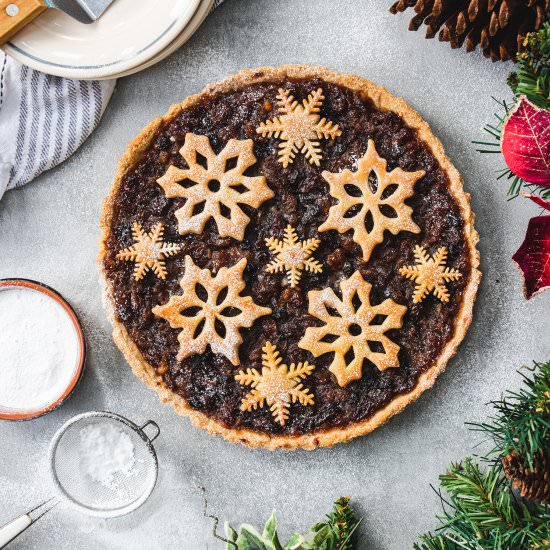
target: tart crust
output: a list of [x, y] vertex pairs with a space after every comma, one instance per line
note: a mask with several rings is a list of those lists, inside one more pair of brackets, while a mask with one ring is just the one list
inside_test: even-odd
[[[385, 423], [433, 385], [438, 375], [443, 372], [448, 361], [455, 353], [472, 320], [473, 307], [481, 276], [479, 265], [479, 253], [476, 248], [479, 236], [474, 228], [474, 216], [470, 207], [470, 195], [464, 191], [461, 176], [446, 156], [441, 143], [432, 133], [427, 123], [401, 98], [395, 97], [385, 89], [357, 75], [338, 73], [326, 68], [303, 65], [286, 65], [278, 67], [266, 67], [243, 71], [216, 84], [207, 86], [202, 93], [190, 96], [180, 104], [173, 105], [167, 113], [149, 123], [128, 146], [119, 163], [112, 186], [103, 206], [100, 222], [101, 236], [99, 246], [98, 263], [103, 289], [104, 307], [113, 326], [113, 339], [131, 366], [135, 375], [157, 392], [162, 402], [172, 404], [178, 414], [188, 416], [194, 425], [216, 435], [220, 435], [230, 442], [238, 442], [251, 447], [263, 447], [271, 450], [282, 448], [289, 450], [300, 448], [311, 450], [317, 447], [328, 447], [368, 433]], [[248, 429], [229, 428], [188, 405], [184, 398], [171, 391], [151, 364], [147, 362], [121, 322], [116, 319], [113, 291], [104, 268], [107, 241], [109, 236], [115, 198], [123, 177], [144, 154], [161, 125], [177, 116], [181, 111], [195, 104], [205, 95], [235, 91], [242, 89], [252, 84], [286, 78], [320, 78], [327, 82], [346, 87], [369, 98], [376, 108], [383, 111], [392, 111], [400, 116], [408, 126], [416, 130], [420, 139], [425, 143], [449, 178], [449, 190], [459, 207], [464, 224], [463, 228], [465, 240], [468, 246], [471, 272], [463, 294], [463, 300], [454, 325], [454, 333], [443, 349], [434, 365], [420, 376], [414, 389], [407, 393], [399, 395], [368, 419], [343, 427], [332, 428], [308, 434], [275, 436]]]

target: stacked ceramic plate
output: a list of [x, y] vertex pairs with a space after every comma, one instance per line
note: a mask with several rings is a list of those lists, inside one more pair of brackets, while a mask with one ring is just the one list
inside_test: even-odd
[[99, 20], [89, 25], [82, 24], [58, 10], [49, 9], [22, 30], [3, 47], [6, 53], [32, 68], [51, 74], [75, 79], [106, 79], [122, 77], [142, 70], [160, 61], [183, 45], [195, 33], [213, 7], [214, 0], [115, 0]]

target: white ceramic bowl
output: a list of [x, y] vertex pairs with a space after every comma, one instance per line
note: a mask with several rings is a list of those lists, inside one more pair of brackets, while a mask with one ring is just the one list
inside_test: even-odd
[[161, 61], [176, 51], [189, 40], [202, 24], [209, 14], [215, 1], [213, 0], [201, 0], [200, 5], [189, 23], [178, 37], [168, 46], [158, 54], [143, 64], [130, 70], [113, 75], [111, 78], [119, 78], [130, 75], [148, 68]]
[[7, 53], [22, 63], [41, 71], [58, 76], [81, 79], [110, 78], [139, 67], [159, 54], [180, 35], [196, 13], [201, 0], [162, 0], [162, 2], [146, 0], [115, 0], [102, 17], [94, 23], [88, 25], [82, 24], [58, 10], [50, 9], [17, 34], [4, 48]]
[[79, 320], [75, 312], [66, 300], [57, 292], [45, 284], [33, 280], [19, 279], [0, 279], [0, 292], [5, 290], [16, 289], [27, 289], [43, 294], [58, 304], [64, 311], [74, 328], [74, 336], [76, 340], [78, 352], [77, 351], [76, 363], [71, 378], [67, 380], [67, 384], [63, 392], [53, 401], [49, 403], [45, 403], [41, 406], [27, 409], [11, 409], [0, 406], [0, 420], [29, 420], [43, 415], [57, 408], [63, 404], [66, 399], [70, 396], [80, 380], [85, 367], [86, 357], [86, 344], [83, 331]]

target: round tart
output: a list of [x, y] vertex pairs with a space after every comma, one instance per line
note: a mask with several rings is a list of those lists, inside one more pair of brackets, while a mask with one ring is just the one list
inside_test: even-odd
[[244, 71], [187, 99], [147, 126], [126, 149], [103, 209], [99, 261], [114, 338], [138, 377], [198, 426], [231, 441], [270, 448], [314, 448], [346, 441], [376, 429], [432, 385], [462, 340], [471, 321], [473, 305], [480, 277], [472, 212], [459, 175], [424, 120], [402, 100], [365, 79], [315, 67], [293, 65]]

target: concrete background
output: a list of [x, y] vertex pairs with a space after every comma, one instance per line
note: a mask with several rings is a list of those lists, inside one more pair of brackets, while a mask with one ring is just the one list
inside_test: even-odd
[[[10, 546], [14, 549], [51, 550], [217, 549], [223, 546], [210, 535], [210, 522], [202, 517], [202, 497], [196, 486], [205, 485], [211, 512], [238, 525], [242, 520], [261, 525], [273, 508], [279, 510], [281, 532], [286, 536], [293, 529], [303, 530], [323, 516], [337, 496], [351, 495], [363, 520], [359, 549], [392, 550], [411, 548], [419, 533], [435, 528], [439, 503], [430, 487], [449, 462], [473, 452], [479, 436], [466, 430], [463, 422], [480, 420], [489, 412], [485, 404], [506, 388], [519, 386], [516, 366], [550, 358], [549, 319], [550, 291], [527, 303], [521, 293], [521, 276], [510, 258], [522, 241], [529, 217], [538, 213], [537, 208], [520, 199], [506, 202], [506, 184], [495, 181], [495, 170], [503, 165], [500, 156], [479, 155], [470, 141], [481, 136], [480, 128], [491, 119], [495, 105], [490, 97], [509, 98], [505, 80], [511, 64], [497, 64], [407, 31], [408, 17], [388, 14], [389, 0], [228, 0], [184, 47], [162, 63], [138, 75], [121, 79], [99, 128], [72, 158], [22, 189], [8, 192], [0, 203], [0, 277], [27, 277], [40, 280], [59, 290], [77, 310], [82, 319], [90, 351], [87, 372], [74, 397], [58, 411], [32, 422], [0, 424], [0, 524], [50, 494], [45, 458], [48, 442], [59, 425], [76, 413], [101, 408], [121, 413], [138, 422], [152, 417], [163, 429], [156, 445], [160, 463], [160, 479], [151, 499], [133, 515], [113, 520], [94, 520], [59, 507]], [[349, 444], [315, 452], [271, 453], [228, 444], [197, 429], [165, 406], [135, 377], [112, 342], [109, 327], [102, 309], [95, 265], [100, 207], [118, 160], [129, 140], [152, 118], [165, 112], [169, 105], [242, 68], [295, 62], [318, 64], [363, 75], [401, 95], [426, 118], [463, 175], [477, 216], [484, 277], [470, 333], [434, 389], [379, 431]]]

